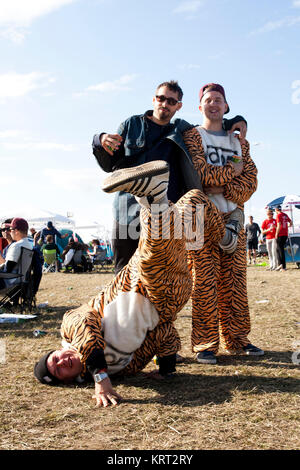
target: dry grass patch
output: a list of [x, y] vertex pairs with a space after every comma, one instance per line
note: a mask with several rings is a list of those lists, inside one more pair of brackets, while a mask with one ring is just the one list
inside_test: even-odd
[[[38, 295], [38, 303], [48, 302], [48, 307], [43, 309], [36, 320], [22, 324], [0, 325], [0, 338], [6, 344], [6, 364], [0, 364], [1, 379], [0, 390], [0, 449], [130, 449], [134, 450], [151, 449], [299, 449], [299, 365], [292, 363], [292, 353], [298, 347], [294, 344], [299, 339], [300, 270], [290, 265], [286, 273], [266, 272], [263, 267], [249, 266], [248, 271], [249, 302], [252, 322], [251, 341], [266, 350], [266, 355], [262, 358], [224, 355], [221, 349], [218, 366], [201, 365], [196, 363], [190, 351], [191, 307], [189, 302], [181, 312], [176, 323], [182, 339], [182, 353], [186, 358], [184, 364], [178, 366], [178, 376], [170, 383], [157, 383], [141, 375], [123, 380], [113, 379], [113, 385], [124, 398], [124, 402], [119, 406], [106, 409], [96, 409], [92, 398], [93, 385], [74, 387], [47, 387], [40, 384], [34, 379], [32, 371], [35, 362], [45, 351], [58, 347], [60, 343], [60, 322], [65, 311], [87, 301], [113, 277], [111, 273], [58, 274], [52, 273], [44, 275]], [[45, 337], [35, 338], [32, 331], [37, 328], [48, 331]], [[151, 363], [146, 369], [154, 368]], [[256, 303], [262, 300], [269, 300], [263, 303]]]

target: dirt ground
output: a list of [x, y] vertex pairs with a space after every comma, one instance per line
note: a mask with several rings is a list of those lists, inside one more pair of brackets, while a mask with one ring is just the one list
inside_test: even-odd
[[[112, 380], [114, 388], [125, 398], [118, 407], [96, 408], [92, 398], [93, 386], [46, 387], [38, 383], [33, 376], [33, 365], [43, 353], [60, 346], [60, 322], [65, 311], [89, 300], [112, 278], [112, 272], [74, 274], [50, 273], [43, 276], [37, 299], [38, 304], [48, 302], [47, 306], [40, 309], [37, 319], [18, 324], [0, 325], [0, 345], [5, 351], [5, 360], [0, 361], [1, 382], [0, 387], [0, 448], [8, 450], [77, 449], [155, 450], [247, 449], [274, 450], [299, 449], [300, 439], [299, 425], [300, 387], [299, 367], [300, 357], [300, 321], [299, 316], [300, 294], [300, 269], [290, 264], [286, 272], [267, 272], [264, 266], [248, 266], [248, 288], [252, 327], [250, 341], [265, 350], [264, 358], [253, 358], [246, 356], [227, 356], [221, 349], [217, 366], [197, 364], [190, 350], [191, 312], [190, 302], [180, 313], [176, 325], [182, 339], [182, 354], [186, 361], [178, 367], [178, 374], [171, 384], [162, 384], [140, 375], [122, 381]], [[37, 328], [48, 332], [45, 336], [37, 338], [32, 333]], [[147, 370], [153, 369], [155, 364], [149, 364]]]

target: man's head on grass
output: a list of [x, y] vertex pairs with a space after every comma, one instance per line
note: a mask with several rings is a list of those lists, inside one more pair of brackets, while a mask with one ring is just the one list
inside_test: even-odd
[[46, 354], [35, 364], [34, 371], [34, 375], [41, 383], [49, 385], [56, 385], [60, 383], [67, 383], [71, 382], [79, 375], [82, 370], [82, 365], [79, 354], [73, 349], [67, 348], [51, 351]]

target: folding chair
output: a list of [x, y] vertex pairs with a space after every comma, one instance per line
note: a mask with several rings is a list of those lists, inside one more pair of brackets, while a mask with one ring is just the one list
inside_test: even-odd
[[21, 251], [21, 260], [20, 258], [18, 273], [0, 273], [0, 278], [8, 280], [15, 280], [15, 282], [0, 291], [3, 296], [0, 302], [0, 308], [3, 307], [13, 313], [13, 308], [19, 305], [22, 314], [26, 307], [31, 312], [34, 301], [33, 284], [31, 275], [31, 271], [33, 254], [33, 251], [22, 246]]
[[58, 271], [57, 266], [57, 253], [55, 249], [50, 250], [46, 249], [44, 249], [43, 252], [44, 263], [43, 268], [43, 273], [54, 272]]
[[93, 261], [93, 266], [94, 266], [100, 265], [102, 269], [103, 267], [107, 265], [107, 261], [106, 250], [101, 250], [94, 256]]

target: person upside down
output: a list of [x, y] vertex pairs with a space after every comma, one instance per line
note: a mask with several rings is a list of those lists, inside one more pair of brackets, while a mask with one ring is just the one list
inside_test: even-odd
[[53, 385], [90, 380], [94, 380], [96, 406], [116, 405], [122, 398], [113, 388], [110, 380], [110, 376], [129, 376], [143, 370], [156, 354], [160, 368], [150, 374], [154, 378], [165, 380], [173, 376], [176, 370], [176, 355], [181, 347], [180, 339], [174, 324], [178, 313], [189, 300], [192, 290], [192, 281], [187, 262], [187, 244], [199, 247], [205, 237], [210, 237], [218, 243], [225, 236], [225, 227], [222, 219], [213, 203], [198, 189], [189, 191], [175, 204], [169, 203], [167, 196], [169, 173], [168, 163], [162, 161], [155, 161], [135, 167], [116, 171], [104, 181], [102, 189], [106, 192], [125, 191], [134, 195], [142, 208], [140, 216], [141, 232], [138, 248], [128, 263], [101, 292], [87, 304], [65, 313], [61, 326], [62, 348], [47, 353], [35, 364], [34, 375], [43, 384]]

